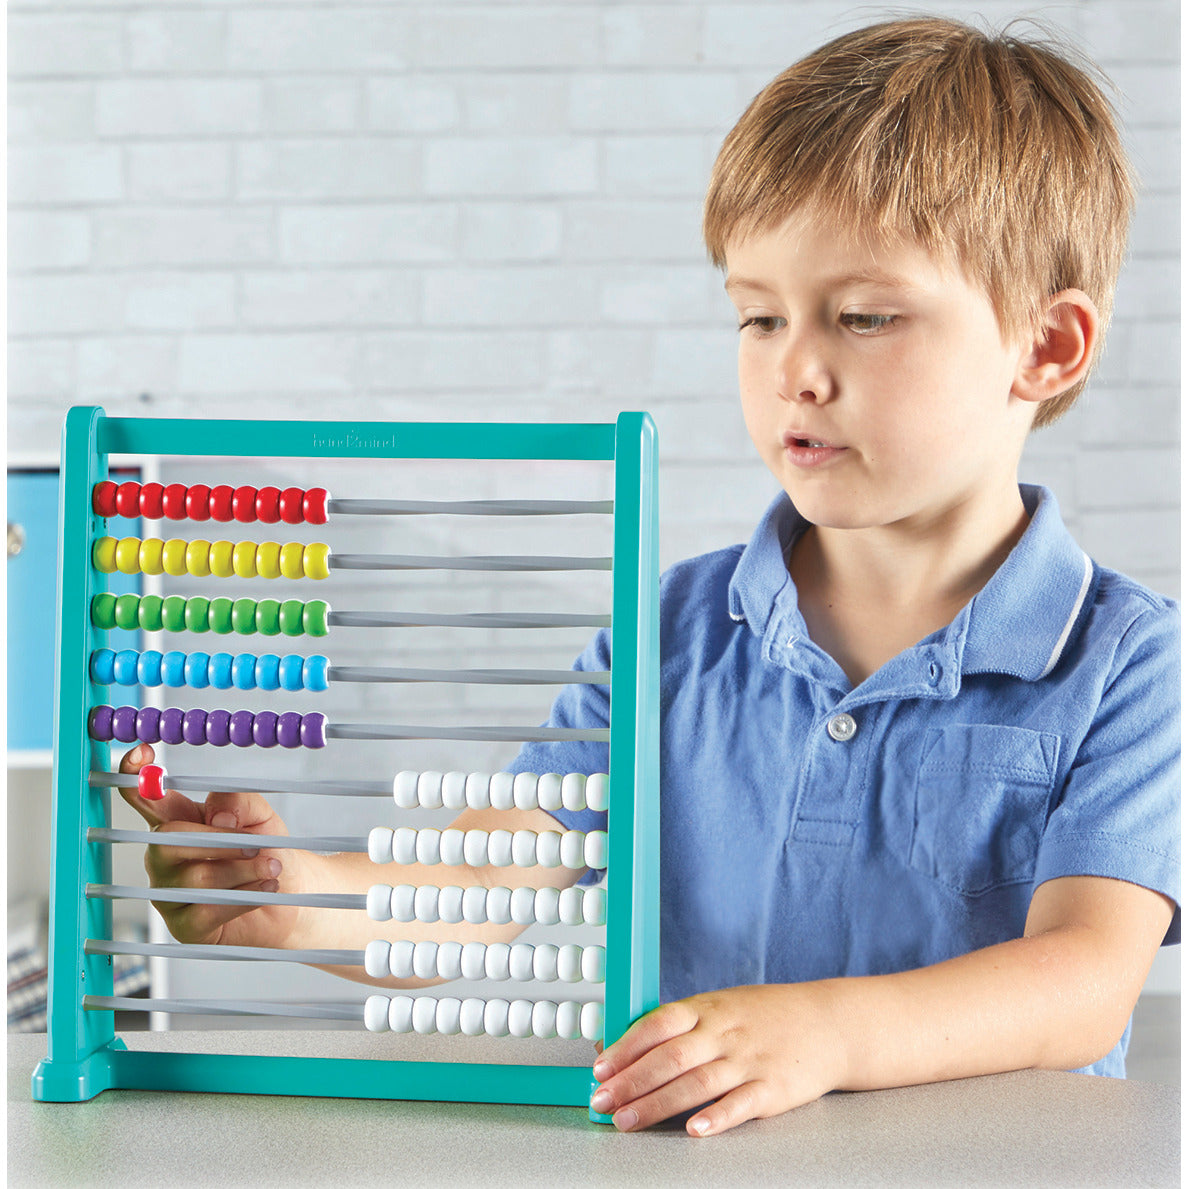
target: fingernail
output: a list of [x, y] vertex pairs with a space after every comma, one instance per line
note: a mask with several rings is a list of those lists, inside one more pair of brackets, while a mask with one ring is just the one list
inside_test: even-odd
[[236, 825], [236, 819], [233, 813], [225, 812], [221, 812], [213, 815], [210, 821], [211, 826], [220, 829], [233, 829]]
[[261, 885], [262, 890], [269, 893], [276, 892], [280, 886], [276, 879], [264, 881]]
[[611, 1074], [611, 1068], [609, 1062], [599, 1060], [594, 1064], [592, 1072], [596, 1080], [603, 1081]]
[[629, 1130], [636, 1126], [639, 1121], [637, 1113], [632, 1108], [626, 1108], [613, 1116], [613, 1123], [618, 1130], [624, 1131]]
[[244, 858], [249, 859], [257, 857], [260, 853], [258, 849], [253, 849], [251, 850], [245, 850], [241, 851], [241, 856]]
[[610, 1092], [601, 1088], [593, 1094], [590, 1105], [592, 1109], [598, 1113], [605, 1114], [613, 1101]]
[[281, 872], [282, 866], [279, 860], [272, 858], [267, 861], [266, 868], [268, 875], [273, 876], [278, 876]]
[[143, 763], [147, 758], [147, 747], [141, 742], [132, 752], [129, 757], [130, 762], [135, 763]]
[[689, 1121], [689, 1129], [697, 1135], [705, 1135], [710, 1127], [710, 1121], [705, 1118], [698, 1118]]

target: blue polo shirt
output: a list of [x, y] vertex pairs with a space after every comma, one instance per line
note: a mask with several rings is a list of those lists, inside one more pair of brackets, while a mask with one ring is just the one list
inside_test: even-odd
[[[749, 543], [694, 558], [667, 570], [661, 585], [661, 998], [666, 1001], [728, 986], [886, 973], [917, 968], [1021, 935], [1033, 891], [1045, 880], [1070, 875], [1104, 876], [1144, 885], [1179, 902], [1179, 618], [1176, 603], [1090, 561], [1065, 530], [1054, 497], [1043, 488], [1021, 487], [1030, 525], [1000, 569], [949, 625], [898, 655], [856, 687], [809, 637], [784, 560], [806, 524], [783, 494], [771, 505]], [[512, 767], [518, 771], [605, 770], [605, 744], [527, 744]], [[567, 686], [554, 705], [550, 726], [607, 725], [607, 686]], [[609, 636], [603, 631], [575, 663], [582, 669], [609, 669]], [[1127, 1037], [1089, 1071], [1123, 1076]], [[559, 812], [567, 827], [599, 828], [598, 814]], [[1165, 942], [1180, 940], [1179, 906]]]

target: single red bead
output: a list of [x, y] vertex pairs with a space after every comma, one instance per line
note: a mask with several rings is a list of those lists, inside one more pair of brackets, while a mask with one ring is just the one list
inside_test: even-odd
[[140, 515], [139, 503], [140, 483], [130, 481], [119, 484], [116, 491], [115, 499], [116, 511], [120, 516], [128, 518], [136, 518]]
[[233, 519], [232, 502], [234, 493], [233, 488], [228, 485], [218, 485], [211, 489], [209, 506], [211, 516], [215, 521], [224, 522], [229, 522]]
[[152, 482], [141, 485], [139, 505], [141, 515], [148, 519], [160, 519], [164, 516], [163, 503], [164, 487], [161, 483]]
[[256, 521], [256, 488], [249, 486], [241, 486], [234, 490], [232, 501], [232, 508], [234, 519], [239, 522], [246, 523]]
[[258, 520], [263, 523], [277, 523], [280, 519], [280, 510], [279, 503], [281, 494], [280, 489], [274, 486], [267, 486], [259, 489], [256, 496], [256, 515]]
[[165, 794], [164, 781], [167, 774], [163, 766], [156, 764], [145, 764], [140, 770], [138, 777], [138, 792], [141, 797], [151, 800], [161, 800]]
[[201, 483], [188, 487], [186, 506], [189, 519], [196, 521], [207, 521], [210, 517], [210, 487]]
[[303, 501], [303, 513], [305, 522], [314, 525], [319, 525], [327, 523], [328, 517], [327, 509], [328, 493], [325, 488], [317, 487], [308, 490], [305, 494]]
[[96, 484], [93, 489], [92, 498], [92, 508], [95, 514], [104, 517], [114, 516], [116, 512], [116, 502], [117, 484], [113, 481], [107, 480]]
[[291, 487], [283, 490], [280, 495], [279, 506], [281, 520], [288, 524], [298, 524], [303, 522], [303, 509], [304, 493], [301, 488]]
[[175, 483], [166, 485], [163, 492], [162, 506], [165, 517], [174, 520], [181, 520], [186, 518], [186, 496], [187, 490], [184, 485]]

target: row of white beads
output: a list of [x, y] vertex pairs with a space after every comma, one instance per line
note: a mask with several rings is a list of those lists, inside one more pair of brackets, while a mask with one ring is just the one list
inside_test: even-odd
[[431, 771], [419, 772], [406, 770], [397, 773], [393, 781], [393, 797], [398, 808], [511, 809], [580, 810], [586, 808], [605, 811], [608, 805], [608, 778], [606, 774], [556, 773], [543, 774], [498, 772], [493, 774]]
[[606, 954], [603, 946], [568, 944], [564, 945], [517, 943], [512, 944], [471, 942], [467, 943], [399, 940], [394, 942], [379, 939], [369, 942], [365, 950], [365, 970], [371, 978], [433, 978], [479, 980], [551, 981], [605, 983]]
[[484, 1034], [496, 1037], [502, 1036], [599, 1040], [603, 1031], [603, 1004], [596, 1002], [581, 1003], [570, 1001], [562, 1002], [468, 998], [370, 995], [364, 1003], [364, 1021], [368, 1031], [476, 1036]]
[[367, 896], [367, 911], [372, 921], [424, 922], [520, 924], [604, 925], [606, 921], [606, 889], [601, 887], [519, 888], [470, 886], [396, 885], [377, 884], [370, 887]]
[[376, 826], [369, 832], [367, 853], [373, 862], [430, 865], [507, 866], [581, 869], [585, 867], [604, 869], [607, 865], [607, 832], [507, 830], [413, 828]]

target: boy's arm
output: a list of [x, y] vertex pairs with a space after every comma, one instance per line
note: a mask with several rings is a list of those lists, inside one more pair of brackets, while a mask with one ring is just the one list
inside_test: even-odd
[[613, 1114], [620, 1129], [636, 1129], [709, 1103], [691, 1117], [686, 1128], [693, 1135], [713, 1135], [752, 1118], [773, 1116], [832, 1091], [886, 1088], [1025, 1068], [1076, 1069], [1102, 1058], [1121, 1037], [1153, 958], [1172, 920], [1173, 905], [1166, 897], [1138, 885], [1097, 877], [1064, 877], [1044, 883], [1034, 894], [1023, 937], [927, 967], [903, 973], [796, 984], [733, 988], [667, 1004], [638, 1022], [596, 1062], [595, 1076], [603, 1083], [592, 1102], [597, 1111]]

